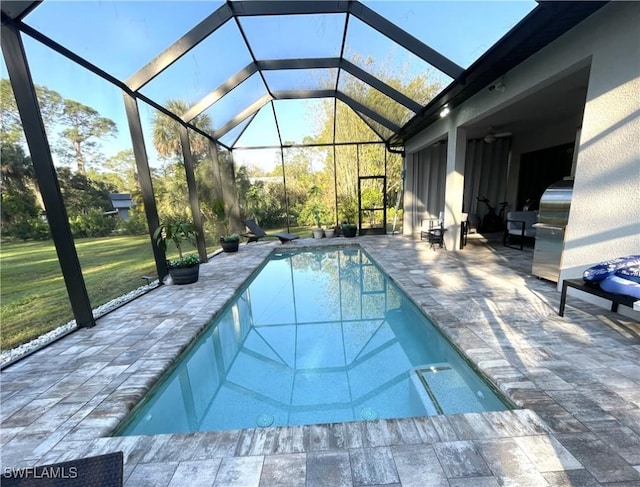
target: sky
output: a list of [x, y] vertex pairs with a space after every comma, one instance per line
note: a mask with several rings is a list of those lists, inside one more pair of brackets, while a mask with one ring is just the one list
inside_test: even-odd
[[[70, 1], [46, 0], [25, 18], [26, 23], [118, 78], [126, 80], [224, 2], [217, 1]], [[536, 6], [534, 1], [365, 1], [366, 5], [465, 69]], [[217, 87], [229, 77], [251, 62], [251, 57], [234, 22], [229, 22], [141, 89], [142, 93], [163, 105], [170, 97], [194, 103]], [[115, 121], [119, 129], [117, 137], [102, 144], [108, 156], [131, 147], [121, 90], [25, 35], [24, 42], [34, 82], [58, 91], [61, 95], [88, 105]], [[344, 26], [344, 15], [332, 14], [322, 16], [254, 17], [241, 19], [240, 23], [258, 59], [309, 57], [338, 57]], [[358, 59], [383, 59], [392, 70], [411, 76], [431, 68], [415, 56], [409, 55], [363, 23], [351, 16], [346, 42], [347, 58], [359, 65]], [[277, 101], [275, 105], [283, 140], [298, 142], [315, 129], [311, 114], [317, 111], [317, 101]], [[205, 112], [211, 117], [216, 129], [267, 92], [261, 79], [255, 75]], [[258, 114], [241, 139], [242, 145], [278, 145], [271, 106], [267, 105]], [[272, 166], [279, 158], [270, 153], [241, 150], [235, 154], [237, 162]], [[148, 152], [152, 164], [157, 158], [150, 139], [153, 109], [140, 103], [140, 108]], [[277, 85], [277, 89], [299, 88], [300, 72], [295, 80], [289, 71], [268, 73], [269, 81]], [[326, 70], [306, 77], [305, 88], [316, 88], [317, 80], [332, 75]], [[2, 62], [0, 76], [7, 77], [6, 68]], [[448, 85], [451, 79], [434, 72]]]

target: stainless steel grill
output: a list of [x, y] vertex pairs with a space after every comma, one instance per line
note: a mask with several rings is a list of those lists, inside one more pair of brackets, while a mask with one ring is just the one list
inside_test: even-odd
[[569, 211], [572, 197], [573, 185], [573, 177], [568, 177], [549, 186], [542, 195], [539, 206], [538, 223], [533, 225], [536, 229], [536, 237], [532, 269], [532, 274], [554, 282], [558, 282], [561, 257], [564, 246], [565, 229], [568, 222]]

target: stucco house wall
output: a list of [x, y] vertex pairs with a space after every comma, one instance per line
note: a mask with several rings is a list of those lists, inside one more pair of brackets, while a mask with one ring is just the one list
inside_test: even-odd
[[[505, 92], [482, 90], [448, 115], [406, 142], [407, 162], [412, 160], [412, 154], [444, 137], [449, 139], [448, 167], [452, 174], [459, 175], [461, 169], [460, 158], [451, 150], [463, 145], [455, 142], [464, 132], [463, 128], [586, 66], [590, 68], [587, 95], [578, 148], [573, 196], [561, 266], [560, 280], [579, 276], [584, 268], [604, 259], [640, 252], [640, 30], [640, 2], [611, 2], [549, 45], [504, 75]], [[517, 174], [517, 162], [521, 153], [551, 146], [575, 138], [575, 127], [559, 121], [550, 121], [550, 126], [559, 123], [557, 132], [544, 127], [521, 140], [514, 137], [512, 160], [514, 164], [512, 174]], [[448, 222], [456, 224], [459, 202], [459, 178], [446, 178], [457, 182], [454, 187], [446, 189], [448, 206], [454, 209]], [[509, 194], [515, 194], [518, 177], [509, 177]]]

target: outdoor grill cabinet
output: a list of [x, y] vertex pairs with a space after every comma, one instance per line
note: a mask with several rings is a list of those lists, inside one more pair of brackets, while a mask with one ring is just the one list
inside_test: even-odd
[[532, 226], [536, 228], [535, 244], [532, 268], [532, 274], [553, 282], [558, 282], [561, 258], [564, 246], [565, 230], [568, 220], [573, 188], [573, 177], [564, 179], [549, 186], [542, 195], [539, 206], [538, 222]]

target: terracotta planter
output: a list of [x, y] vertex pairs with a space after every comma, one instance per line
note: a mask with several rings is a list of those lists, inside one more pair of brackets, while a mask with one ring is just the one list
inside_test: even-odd
[[173, 268], [169, 269], [169, 274], [170, 274], [174, 284], [178, 285], [189, 284], [198, 281], [199, 275], [199, 268], [200, 264], [197, 264], [189, 267], [179, 268]]

